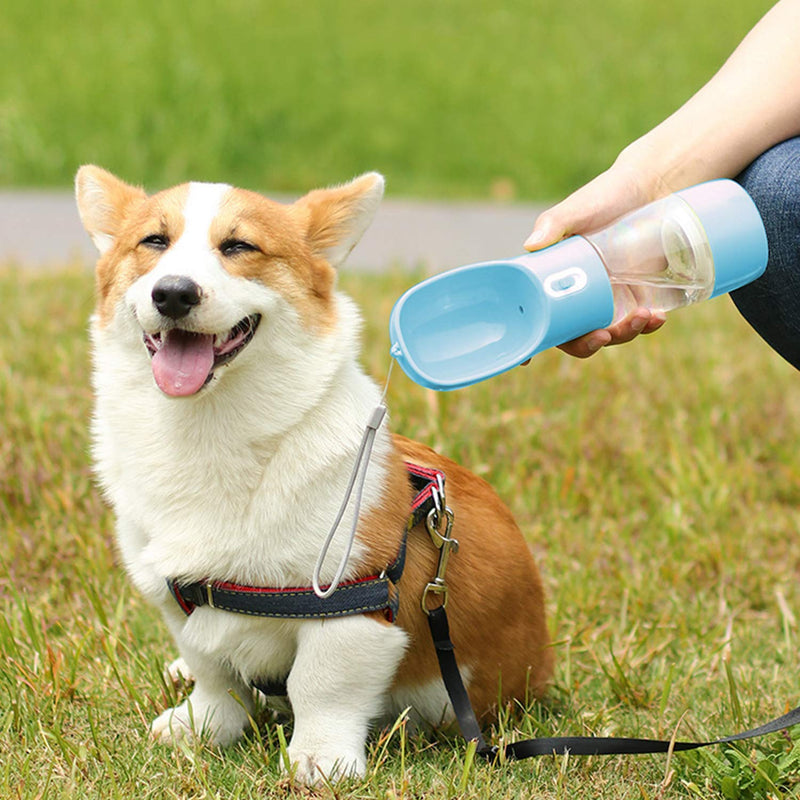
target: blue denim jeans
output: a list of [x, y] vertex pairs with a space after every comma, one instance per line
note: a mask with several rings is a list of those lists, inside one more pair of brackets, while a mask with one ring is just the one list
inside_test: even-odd
[[757, 158], [737, 179], [750, 195], [758, 208], [766, 228], [769, 251], [768, 265], [763, 276], [751, 284], [730, 293], [739, 311], [768, 344], [796, 368], [800, 370], [800, 138], [793, 138], [775, 146]]

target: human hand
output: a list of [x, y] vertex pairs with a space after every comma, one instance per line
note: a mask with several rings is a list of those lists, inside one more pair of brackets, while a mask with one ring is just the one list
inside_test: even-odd
[[[615, 164], [609, 169], [556, 205], [542, 213], [537, 219], [533, 231], [524, 245], [527, 250], [534, 251], [553, 244], [570, 235], [588, 233], [602, 229], [623, 215], [669, 193], [669, 189], [654, 176], [649, 177], [647, 170], [637, 167], [637, 161], [624, 151]], [[605, 346], [626, 343], [640, 334], [647, 334], [659, 329], [667, 319], [663, 312], [654, 312], [644, 307], [636, 307], [630, 313], [607, 328], [593, 331], [560, 346], [563, 351], [575, 357], [587, 358]]]
[[580, 358], [588, 358], [603, 347], [629, 342], [640, 334], [649, 334], [659, 329], [666, 320], [665, 312], [656, 312], [644, 307], [639, 307], [623, 318], [605, 329], [599, 329], [559, 346], [567, 354]]

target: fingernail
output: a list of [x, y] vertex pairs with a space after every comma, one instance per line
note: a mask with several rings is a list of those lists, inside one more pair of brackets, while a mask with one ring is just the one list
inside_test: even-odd
[[631, 327], [633, 331], [637, 332], [641, 332], [647, 324], [647, 320], [643, 318], [637, 317], [631, 321]]
[[524, 248], [533, 248], [541, 244], [544, 239], [544, 232], [540, 230], [531, 233], [524, 243]]

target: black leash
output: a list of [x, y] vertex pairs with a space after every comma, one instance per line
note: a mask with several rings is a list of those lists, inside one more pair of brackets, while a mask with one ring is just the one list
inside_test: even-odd
[[492, 762], [496, 761], [502, 752], [507, 759], [516, 760], [545, 755], [626, 755], [660, 753], [689, 750], [750, 739], [784, 730], [800, 723], [800, 706], [764, 725], [733, 735], [711, 741], [693, 742], [613, 737], [544, 737], [509, 743], [502, 748], [487, 746], [463, 683], [456, 659], [454, 646], [450, 638], [448, 621], [444, 606], [440, 606], [428, 612], [429, 624], [444, 683], [452, 704], [458, 725], [463, 737], [477, 742], [477, 754]]

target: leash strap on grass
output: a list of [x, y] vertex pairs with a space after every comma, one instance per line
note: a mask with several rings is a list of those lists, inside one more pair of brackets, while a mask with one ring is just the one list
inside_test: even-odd
[[496, 748], [489, 747], [485, 741], [461, 677], [455, 657], [454, 646], [450, 638], [449, 626], [444, 606], [442, 605], [430, 611], [428, 615], [429, 626], [446, 689], [455, 713], [460, 732], [466, 740], [476, 740], [478, 754], [493, 761], [496, 754]]
[[[612, 737], [543, 737], [506, 744], [502, 751], [507, 759], [514, 760], [545, 755], [630, 755], [684, 751], [750, 739], [784, 730], [800, 723], [800, 706], [764, 725], [730, 736], [706, 742], [692, 742]], [[430, 611], [428, 620], [443, 680], [452, 704], [460, 730], [465, 739], [477, 741], [477, 753], [489, 761], [496, 761], [500, 752], [500, 748], [487, 746], [462, 680], [455, 656], [454, 646], [450, 638], [445, 608], [441, 606]]]

